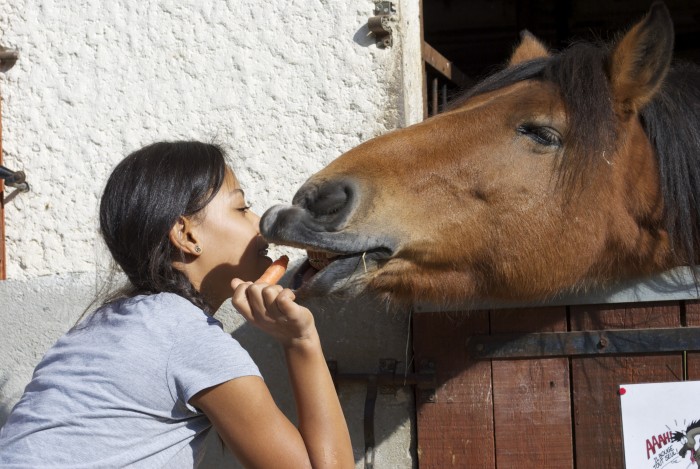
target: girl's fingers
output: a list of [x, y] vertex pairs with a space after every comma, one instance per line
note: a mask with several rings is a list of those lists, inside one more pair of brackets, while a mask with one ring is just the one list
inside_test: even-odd
[[283, 291], [283, 287], [276, 285], [271, 285], [262, 289], [262, 297], [265, 307], [272, 316], [277, 317], [279, 314], [279, 312], [275, 302], [279, 294]]
[[234, 279], [231, 284], [234, 289], [234, 292], [232, 298], [232, 303], [239, 313], [244, 316], [248, 321], [253, 320], [253, 315], [247, 296], [247, 289], [253, 283], [249, 282], [244, 282], [238, 279]]
[[293, 291], [287, 288], [285, 288], [278, 294], [275, 300], [276, 305], [282, 314], [286, 315], [290, 315], [299, 306], [294, 302], [295, 298], [295, 295]]
[[265, 289], [270, 288], [267, 284], [262, 284], [254, 283], [248, 287], [246, 291], [246, 296], [252, 312], [256, 319], [265, 320], [273, 316], [269, 314], [265, 300], [263, 297], [263, 293]]
[[285, 339], [300, 334], [297, 329], [308, 322], [304, 314], [305, 309], [294, 303], [295, 296], [292, 290], [276, 285], [269, 285], [262, 283], [256, 283], [237, 281], [233, 281], [231, 287], [235, 287], [232, 302], [234, 306], [245, 319], [278, 338]]
[[247, 320], [252, 321], [279, 317], [279, 311], [274, 304], [276, 296], [282, 291], [282, 287], [275, 285], [268, 286], [267, 284], [255, 284], [251, 282], [245, 282], [239, 279], [235, 279], [230, 283], [234, 291], [232, 298], [232, 304]]
[[280, 298], [283, 298], [286, 302], [287, 300], [293, 302], [296, 298], [295, 292], [292, 290], [288, 288], [284, 288], [280, 294]]

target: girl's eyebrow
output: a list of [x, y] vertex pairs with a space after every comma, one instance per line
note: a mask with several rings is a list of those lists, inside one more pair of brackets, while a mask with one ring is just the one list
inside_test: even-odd
[[237, 193], [240, 193], [245, 199], [245, 193], [242, 189], [238, 188], [231, 190], [231, 194], [234, 195]]

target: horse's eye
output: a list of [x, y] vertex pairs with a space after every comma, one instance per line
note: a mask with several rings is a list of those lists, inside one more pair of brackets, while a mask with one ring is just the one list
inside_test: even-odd
[[534, 124], [524, 124], [517, 127], [517, 132], [530, 138], [538, 144], [550, 147], [562, 147], [562, 138], [558, 131], [550, 127], [536, 125]]

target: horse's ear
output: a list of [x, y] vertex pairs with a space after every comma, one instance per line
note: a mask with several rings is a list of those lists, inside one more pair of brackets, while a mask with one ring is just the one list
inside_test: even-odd
[[538, 58], [546, 57], [550, 55], [546, 46], [541, 42], [531, 33], [527, 29], [520, 32], [520, 43], [515, 47], [512, 55], [509, 60], [508, 65], [511, 66], [527, 61]]
[[622, 115], [629, 115], [636, 112], [650, 101], [661, 85], [670, 66], [674, 39], [673, 24], [667, 7], [661, 2], [655, 2], [645, 17], [631, 28], [614, 46], [608, 60], [608, 70], [617, 111]]

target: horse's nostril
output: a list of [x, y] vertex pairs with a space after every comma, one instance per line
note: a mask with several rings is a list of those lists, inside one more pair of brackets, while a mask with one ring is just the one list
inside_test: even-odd
[[317, 222], [333, 225], [341, 224], [346, 217], [352, 210], [357, 193], [355, 186], [351, 181], [343, 180], [333, 180], [320, 183], [310, 183], [299, 191], [295, 197], [294, 203], [301, 205]]
[[307, 200], [306, 208], [316, 216], [332, 215], [342, 210], [346, 205], [350, 197], [348, 188], [342, 184], [326, 184], [317, 191], [314, 196]]

